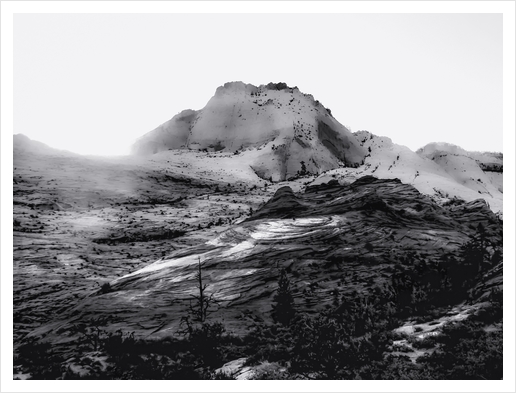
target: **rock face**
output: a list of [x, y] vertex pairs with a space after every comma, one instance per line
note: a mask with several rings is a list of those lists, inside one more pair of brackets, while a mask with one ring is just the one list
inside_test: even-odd
[[137, 140], [132, 149], [133, 154], [142, 155], [152, 154], [171, 149], [185, 149], [215, 151], [229, 151], [238, 154], [249, 150], [256, 154], [250, 153], [248, 159], [249, 163], [260, 177], [277, 181], [285, 180], [298, 174], [312, 173], [317, 174], [326, 170], [342, 166], [357, 166], [363, 163], [365, 152], [351, 132], [331, 116], [331, 112], [323, 106], [310, 95], [301, 93], [297, 87], [291, 88], [282, 83], [257, 86], [240, 82], [231, 82], [219, 87], [214, 95], [203, 109], [198, 111], [186, 110]]
[[281, 187], [270, 200], [249, 219], [228, 229], [212, 240], [200, 245], [178, 250], [148, 266], [111, 281], [109, 293], [96, 292], [61, 315], [56, 322], [37, 329], [31, 335], [38, 336], [45, 335], [56, 342], [73, 340], [73, 324], [102, 316], [112, 319], [106, 329], [132, 331], [143, 337], [160, 337], [176, 334], [181, 316], [187, 312], [192, 295], [196, 293], [196, 270], [199, 259], [203, 264], [203, 275], [206, 291], [219, 301], [212, 320], [223, 320], [228, 330], [241, 335], [256, 322], [271, 320], [271, 307], [280, 270], [285, 268], [290, 277], [293, 296], [299, 312], [308, 314], [319, 312], [332, 302], [336, 287], [342, 295], [374, 291], [375, 287], [390, 280], [394, 265], [402, 260], [412, 264], [422, 259], [437, 264], [444, 253], [455, 252], [474, 235], [478, 224], [483, 224], [487, 238], [501, 238], [502, 226], [483, 200], [440, 206], [415, 188], [396, 179], [386, 180], [365, 176], [348, 185], [339, 185], [337, 181], [310, 187], [303, 193], [295, 193], [288, 187]]
[[334, 179], [349, 182], [366, 175], [372, 175], [379, 178], [388, 179], [398, 178], [404, 183], [411, 184], [420, 192], [430, 196], [436, 200], [445, 203], [455, 199], [471, 201], [481, 198], [485, 200], [494, 212], [503, 212], [503, 157], [501, 153], [489, 153], [469, 152], [457, 146], [444, 143], [431, 143], [415, 152], [404, 146], [396, 144], [389, 138], [375, 135], [367, 131], [359, 131], [354, 133], [361, 145], [367, 152], [363, 165], [357, 168], [337, 168], [322, 175], [312, 184], [318, 184]]

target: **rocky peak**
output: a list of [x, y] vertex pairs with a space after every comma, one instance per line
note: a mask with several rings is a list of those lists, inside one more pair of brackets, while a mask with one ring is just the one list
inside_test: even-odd
[[257, 86], [240, 82], [229, 82], [218, 88], [205, 107], [199, 111], [189, 111], [183, 112], [140, 138], [133, 146], [133, 154], [147, 155], [169, 150], [184, 149], [208, 152], [231, 152], [240, 157], [234, 157], [239, 165], [249, 165], [260, 178], [276, 181], [281, 181], [301, 175], [316, 174], [341, 166], [359, 166], [363, 161], [365, 152], [351, 132], [331, 116], [331, 112], [325, 108], [309, 94], [304, 94], [296, 87], [290, 87], [283, 82]]

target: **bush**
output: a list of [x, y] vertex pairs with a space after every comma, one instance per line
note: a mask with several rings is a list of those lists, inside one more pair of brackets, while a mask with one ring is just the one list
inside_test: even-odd
[[379, 331], [369, 331], [361, 337], [352, 337], [347, 322], [338, 320], [330, 315], [323, 315], [314, 319], [304, 318], [298, 319], [294, 327], [294, 344], [292, 352], [291, 372], [298, 373], [305, 375], [309, 373], [316, 373], [320, 379], [353, 379], [365, 372], [364, 368], [374, 362], [382, 361], [384, 352], [392, 341], [386, 334]]
[[293, 337], [291, 329], [279, 324], [277, 325], [260, 324], [255, 326], [251, 332], [244, 338], [244, 354], [248, 357], [246, 365], [254, 365], [264, 361], [269, 361], [278, 362], [284, 365], [291, 357], [291, 353]]
[[104, 294], [112, 292], [112, 290], [111, 286], [109, 282], [105, 282], [107, 283], [102, 284], [101, 289], [101, 293]]
[[221, 350], [222, 341], [225, 328], [220, 322], [206, 322], [199, 325], [192, 325], [187, 322], [188, 326], [182, 333], [186, 338], [183, 343], [188, 350], [196, 357], [201, 364], [208, 367], [221, 366], [222, 357]]
[[503, 335], [501, 331], [486, 333], [481, 325], [475, 322], [466, 320], [466, 321], [447, 325], [443, 329], [443, 334], [437, 340], [442, 345], [431, 354], [418, 358], [418, 363], [425, 365], [435, 379], [503, 379]]
[[64, 360], [62, 356], [56, 353], [54, 348], [49, 342], [42, 342], [34, 338], [30, 338], [18, 348], [16, 359], [30, 372], [31, 376], [29, 379], [44, 380], [61, 378], [63, 371], [61, 364]]
[[295, 315], [294, 302], [290, 287], [290, 281], [287, 274], [286, 270], [282, 268], [278, 282], [278, 288], [276, 293], [273, 299], [274, 303], [272, 307], [273, 308], [272, 315], [274, 321], [282, 324], [283, 325], [288, 325]]

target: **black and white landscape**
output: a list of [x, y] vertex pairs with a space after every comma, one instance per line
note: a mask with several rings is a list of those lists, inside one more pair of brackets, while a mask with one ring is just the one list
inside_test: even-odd
[[13, 210], [14, 379], [415, 379], [502, 379], [503, 203], [503, 153], [472, 152], [448, 143], [430, 143], [413, 152], [400, 141], [366, 131], [351, 132], [315, 97], [293, 86], [265, 81], [261, 86], [231, 81], [218, 88], [202, 110], [185, 110], [135, 141], [130, 155], [112, 158], [80, 155], [58, 150], [20, 134], [14, 135]]
[[514, 87], [514, 1], [432, 2], [289, 1], [27, 2], [2, 1], [1, 95], [2, 225], [2, 367], [0, 391], [225, 391], [514, 391], [513, 361], [514, 298]]

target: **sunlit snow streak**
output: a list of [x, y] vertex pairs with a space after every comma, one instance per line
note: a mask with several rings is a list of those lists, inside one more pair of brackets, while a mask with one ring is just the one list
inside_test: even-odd
[[301, 218], [294, 220], [277, 220], [259, 224], [256, 228], [256, 231], [251, 233], [250, 235], [253, 239], [262, 240], [282, 240], [291, 239], [308, 236], [312, 236], [320, 232], [329, 227], [336, 227], [340, 219], [334, 216], [329, 218]]
[[221, 253], [220, 256], [225, 258], [237, 254], [241, 255], [241, 254], [254, 248], [255, 244], [252, 242], [248, 241], [244, 241], [239, 243], [231, 248]]
[[[266, 241], [283, 240], [300, 238], [323, 234], [334, 233], [339, 231], [339, 222], [343, 219], [336, 216], [330, 217], [319, 217], [277, 220], [260, 223], [250, 230], [229, 230], [207, 243], [218, 248], [205, 253], [189, 255], [184, 257], [172, 259], [159, 260], [152, 264], [117, 279], [114, 282], [138, 275], [145, 274], [151, 274], [169, 268], [174, 268], [181, 267], [198, 263], [199, 258], [203, 261], [207, 258], [224, 258], [233, 260], [244, 257], [252, 253], [256, 245], [257, 241]], [[188, 278], [184, 276], [174, 280], [179, 281]]]
[[258, 269], [248, 268], [246, 269], [236, 269], [229, 272], [227, 272], [218, 276], [217, 279], [218, 282], [232, 278], [241, 277], [247, 276], [255, 273]]
[[163, 269], [174, 267], [185, 266], [197, 263], [199, 259], [204, 260], [206, 255], [210, 254], [210, 255], [214, 252], [209, 252], [202, 254], [195, 254], [175, 259], [163, 260], [159, 260], [141, 269], [116, 279], [115, 282], [117, 282], [123, 279], [137, 275], [148, 273], [156, 272]]

